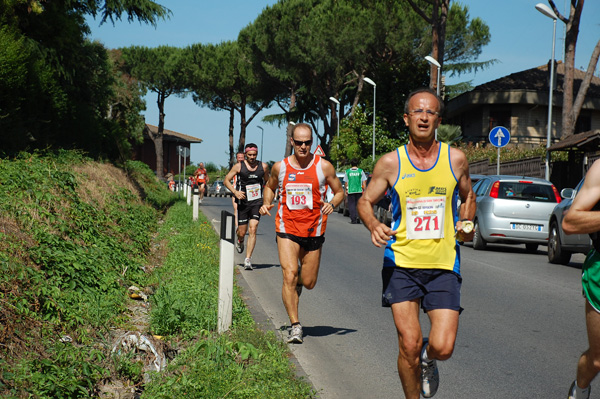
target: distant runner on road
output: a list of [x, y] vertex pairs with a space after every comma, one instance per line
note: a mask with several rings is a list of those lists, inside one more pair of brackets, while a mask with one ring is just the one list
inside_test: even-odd
[[[257, 160], [258, 149], [255, 143], [250, 143], [246, 145], [244, 150], [246, 159], [234, 165], [226, 176], [224, 182], [225, 186], [230, 190], [236, 199], [238, 204], [237, 209], [238, 218], [237, 239], [236, 248], [238, 253], [242, 253], [244, 249], [244, 241], [247, 230], [249, 232], [249, 236], [244, 265], [245, 270], [253, 270], [251, 259], [256, 243], [256, 233], [261, 215], [259, 210], [263, 202], [263, 186], [269, 176], [269, 169], [267, 164]], [[233, 186], [231, 182], [236, 175], [237, 177], [237, 188]]]
[[200, 162], [198, 167], [194, 175], [195, 179], [195, 183], [199, 189], [199, 203], [201, 204], [203, 199], [205, 190], [208, 183], [209, 179], [207, 172], [204, 166], [204, 163]]
[[[237, 212], [238, 208], [237, 198], [233, 195], [233, 191], [229, 190], [232, 192], [231, 200], [232, 198], [232, 205], [234, 210], [235, 224], [237, 230], [238, 224], [238, 216]], [[239, 190], [239, 179], [237, 174], [233, 177], [232, 186], [237, 190]], [[236, 159], [237, 163], [243, 162], [245, 160], [245, 156], [243, 152], [238, 152], [236, 155]]]

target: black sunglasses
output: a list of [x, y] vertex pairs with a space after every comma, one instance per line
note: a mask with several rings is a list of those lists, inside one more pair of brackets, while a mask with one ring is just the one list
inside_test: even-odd
[[293, 139], [295, 145], [298, 146], [306, 145], [307, 146], [311, 146], [312, 144], [312, 138], [311, 140], [303, 141]]

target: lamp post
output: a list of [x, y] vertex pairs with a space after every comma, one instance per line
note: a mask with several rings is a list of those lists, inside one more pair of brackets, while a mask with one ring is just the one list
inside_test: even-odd
[[[339, 124], [340, 116], [338, 112], [338, 106], [340, 105], [339, 101], [335, 98], [333, 97], [329, 97], [329, 100], [335, 103], [336, 105], [337, 126], [337, 140], [336, 146], [338, 150], [339, 148]], [[336, 170], [339, 166], [339, 159], [336, 162]], [[339, 154], [338, 153], [338, 158], [339, 158]]]
[[549, 92], [547, 137], [546, 149], [547, 147], [545, 166], [545, 179], [549, 181], [550, 173], [550, 154], [548, 150], [551, 144], [552, 122], [553, 93], [554, 79], [554, 67], [555, 47], [556, 27], [557, 17], [553, 11], [546, 4], [538, 3], [534, 7], [544, 15], [552, 19], [553, 19], [553, 31], [550, 75]]
[[260, 154], [261, 154], [260, 158], [260, 162], [262, 163], [263, 151], [264, 153], [263, 142], [264, 130], [261, 126], [257, 126], [260, 130], [261, 128], [261, 143]]
[[376, 122], [375, 118], [376, 112], [376, 84], [374, 81], [367, 77], [366, 76], [363, 80], [374, 87], [373, 98], [373, 126], [372, 147], [372, 157], [373, 163], [375, 160], [375, 126]]
[[[439, 98], [440, 96], [440, 84], [441, 66], [437, 60], [431, 56], [426, 56], [425, 59], [427, 61], [432, 65], [436, 66], [437, 70], [437, 76], [436, 93]], [[437, 127], [435, 130], [435, 140], [437, 140]]]

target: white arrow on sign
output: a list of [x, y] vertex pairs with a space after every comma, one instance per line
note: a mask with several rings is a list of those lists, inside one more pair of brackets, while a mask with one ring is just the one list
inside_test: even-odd
[[496, 139], [497, 137], [498, 142], [498, 146], [501, 146], [502, 140], [505, 136], [501, 129], [498, 129], [498, 131], [495, 136]]

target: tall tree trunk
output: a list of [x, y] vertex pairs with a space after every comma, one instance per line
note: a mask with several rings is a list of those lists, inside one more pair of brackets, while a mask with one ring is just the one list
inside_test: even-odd
[[[284, 158], [290, 156], [292, 152], [291, 140], [292, 134], [293, 125], [291, 124], [288, 115], [288, 122], [286, 128], [286, 143], [284, 155]], [[295, 88], [291, 88], [290, 97], [290, 104], [288, 114], [295, 108], [296, 104], [296, 93]]]
[[352, 117], [353, 116], [359, 101], [364, 85], [364, 80], [363, 82], [364, 76], [364, 70], [359, 77], [357, 74], [358, 81], [358, 85], [357, 88], [352, 105], [350, 112], [350, 117]]
[[[431, 16], [429, 15], [412, 0], [407, 0], [409, 4], [418, 15], [432, 27], [432, 50], [431, 55], [440, 65], [439, 71], [435, 65], [430, 65], [430, 87], [437, 90], [437, 78], [443, 67], [445, 45], [446, 27], [450, 0], [433, 0], [426, 2], [432, 6]], [[440, 87], [440, 94], [443, 92]]]
[[164, 109], [164, 105], [166, 97], [164, 93], [159, 92], [158, 95], [157, 103], [159, 111], [159, 116], [158, 131], [156, 137], [151, 137], [153, 141], [155, 146], [156, 160], [156, 174], [159, 179], [162, 179], [164, 175], [163, 170], [163, 142], [164, 122], [165, 116]]
[[[573, 113], [574, 87], [575, 54], [576, 46], [579, 30], [579, 18], [573, 18], [577, 14], [580, 16], [581, 10], [577, 11], [577, 9], [571, 4], [570, 16], [566, 23], [565, 52], [564, 78], [563, 83], [563, 96], [562, 119], [562, 128], [561, 137], [564, 138], [573, 134], [575, 126], [575, 121]], [[581, 1], [581, 7], [584, 1]]]
[[238, 151], [243, 151], [245, 146], [246, 126], [246, 104], [245, 97], [241, 95], [241, 99], [238, 111], [240, 114], [241, 119], [240, 124], [240, 134], [238, 144]]
[[573, 104], [573, 110], [574, 120], [577, 120], [584, 102], [586, 94], [591, 83], [592, 78], [597, 65], [600, 54], [600, 39], [594, 49], [587, 69], [586, 74], [578, 91], [577, 95]]
[[230, 115], [229, 116], [229, 149], [230, 157], [229, 164], [230, 168], [233, 166], [236, 161], [236, 155], [234, 149], [234, 121], [235, 109], [232, 105], [229, 110]]
[[[244, 141], [245, 139], [245, 134], [247, 130], [247, 128], [255, 117], [271, 102], [265, 101], [260, 106], [253, 110], [253, 112], [250, 117], [246, 120], [245, 117], [245, 111], [242, 118], [241, 127], [241, 129], [244, 133]], [[259, 148], [259, 152], [264, 150], [262, 149], [264, 148]], [[260, 145], [259, 143], [255, 143], [255, 144]], [[240, 150], [244, 149], [243, 148], [242, 146]], [[245, 142], [244, 145], [245, 147]]]

